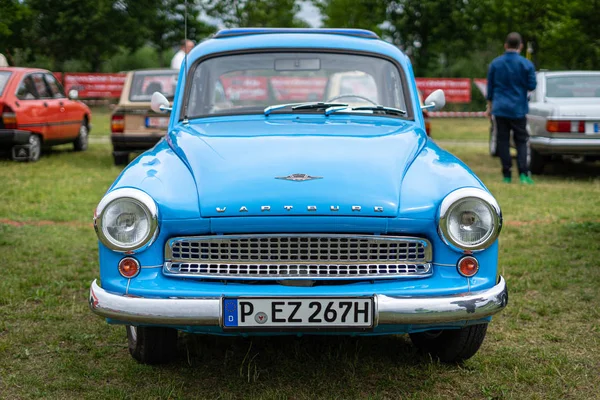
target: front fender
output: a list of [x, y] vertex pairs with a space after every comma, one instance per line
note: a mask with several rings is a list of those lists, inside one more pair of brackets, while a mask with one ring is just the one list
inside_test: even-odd
[[487, 190], [483, 184], [465, 164], [453, 155], [437, 146], [433, 141], [429, 140], [405, 174], [401, 189], [399, 218], [436, 220], [439, 206], [441, 202], [450, 192], [463, 187], [472, 187]]
[[137, 158], [127, 167], [123, 171], [110, 188], [108, 192], [120, 188], [130, 187], [142, 190], [151, 196], [158, 204], [160, 220], [189, 219], [196, 219], [200, 217], [198, 194], [195, 181], [189, 169], [168, 145], [163, 138], [155, 147], [145, 152]]

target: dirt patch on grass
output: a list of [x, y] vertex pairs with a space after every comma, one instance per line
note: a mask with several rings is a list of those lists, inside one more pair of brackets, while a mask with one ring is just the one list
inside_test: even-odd
[[31, 226], [59, 226], [82, 227], [89, 227], [94, 225], [90, 223], [86, 223], [78, 221], [52, 221], [48, 220], [26, 221], [18, 221], [7, 219], [0, 219], [0, 224], [10, 225], [14, 227]]
[[600, 223], [600, 220], [576, 219], [561, 220], [543, 219], [538, 220], [522, 221], [514, 220], [504, 221], [503, 224], [507, 226], [518, 227], [533, 225], [542, 225], [556, 223]]

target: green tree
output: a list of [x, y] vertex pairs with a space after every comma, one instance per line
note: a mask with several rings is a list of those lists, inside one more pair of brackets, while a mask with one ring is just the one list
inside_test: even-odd
[[148, 32], [139, 16], [130, 11], [128, 3], [124, 1], [102, 0], [57, 0], [50, 2], [43, 0], [27, 0], [26, 4], [30, 7], [33, 15], [33, 20], [30, 39], [32, 48], [36, 53], [48, 56], [53, 61], [55, 70], [63, 70], [65, 62], [70, 59], [80, 59], [89, 64], [91, 70], [98, 71], [103, 60], [118, 51], [121, 46], [136, 48], [143, 43]]
[[383, 33], [382, 27], [387, 16], [386, 12], [389, 1], [383, 0], [313, 0], [313, 3], [321, 13], [323, 26], [331, 28], [356, 28], [367, 29], [375, 32], [380, 35]]
[[[171, 49], [179, 44], [184, 39], [185, 17], [185, 0], [153, 0], [154, 4], [149, 8], [147, 4], [143, 7], [146, 11], [139, 10], [148, 14], [148, 8], [152, 12], [146, 17], [147, 22], [146, 26], [149, 32], [148, 39], [158, 51], [161, 64], [163, 67], [164, 54]], [[200, 16], [204, 9], [203, 4], [199, 1], [189, 1], [187, 5], [187, 37], [197, 42], [215, 32], [215, 27], [201, 20]]]
[[208, 15], [221, 20], [225, 26], [230, 27], [309, 27], [307, 23], [296, 16], [300, 10], [300, 6], [297, 0], [223, 0], [215, 2], [205, 0], [205, 4]]
[[30, 23], [31, 13], [28, 6], [17, 0], [0, 0], [0, 53], [4, 54], [12, 65], [14, 64], [13, 55], [16, 49], [26, 47], [26, 34], [27, 28]]

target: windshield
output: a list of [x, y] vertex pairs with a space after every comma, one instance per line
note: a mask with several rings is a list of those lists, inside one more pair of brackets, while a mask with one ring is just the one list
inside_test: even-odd
[[0, 71], [0, 96], [1, 96], [8, 81], [11, 74], [11, 72], [5, 71]]
[[162, 93], [167, 99], [172, 100], [175, 92], [178, 70], [168, 70], [166, 71], [139, 71], [134, 73], [129, 95], [129, 100], [133, 102], [150, 102], [153, 93], [158, 91]]
[[589, 75], [550, 77], [547, 78], [547, 82], [546, 97], [575, 98], [600, 98], [600, 74], [596, 75]]
[[[401, 74], [396, 65], [387, 60], [371, 56], [328, 53], [310, 53], [271, 52], [250, 54], [221, 56], [209, 59], [199, 64], [193, 73], [187, 104], [187, 117], [191, 118], [211, 115], [228, 114], [262, 113], [266, 107], [286, 103], [331, 102], [347, 104], [352, 107], [380, 105], [406, 110], [406, 96], [403, 90]], [[322, 108], [306, 108], [302, 112], [324, 113]], [[290, 107], [273, 112], [290, 112]]]

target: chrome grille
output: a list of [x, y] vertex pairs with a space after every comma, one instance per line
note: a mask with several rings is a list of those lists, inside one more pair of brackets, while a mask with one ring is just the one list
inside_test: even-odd
[[166, 244], [164, 273], [208, 278], [251, 279], [369, 279], [424, 276], [431, 276], [431, 245], [427, 240], [413, 237], [319, 234], [287, 234], [273, 235], [234, 235], [187, 237], [170, 239]]

